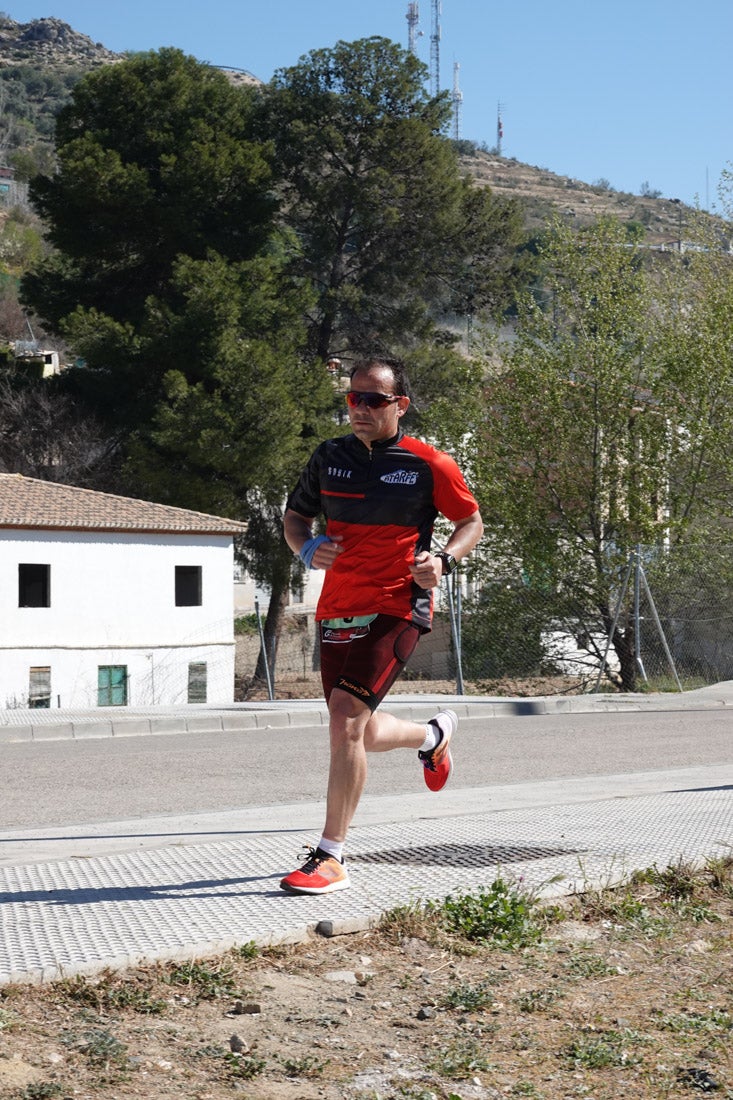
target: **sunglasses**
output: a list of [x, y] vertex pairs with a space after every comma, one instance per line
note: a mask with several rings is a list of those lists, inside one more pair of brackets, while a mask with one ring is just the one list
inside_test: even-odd
[[400, 395], [389, 395], [376, 392], [361, 392], [352, 390], [345, 393], [346, 401], [350, 408], [356, 408], [363, 403], [370, 409], [376, 409], [383, 408], [399, 400]]

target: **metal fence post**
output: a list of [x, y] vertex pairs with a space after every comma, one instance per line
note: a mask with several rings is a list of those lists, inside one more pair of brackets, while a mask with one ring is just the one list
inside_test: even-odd
[[259, 601], [257, 597], [254, 602], [260, 640], [261, 648], [265, 670], [266, 679], [268, 694], [268, 700], [274, 701], [274, 694], [269, 659], [265, 643], [264, 632], [260, 616]]
[[[449, 611], [456, 663], [456, 694], [460, 696], [464, 695], [464, 687], [462, 666], [460, 615], [460, 594], [459, 575], [457, 571], [446, 577]], [[457, 599], [454, 599], [453, 585], [456, 585]]]

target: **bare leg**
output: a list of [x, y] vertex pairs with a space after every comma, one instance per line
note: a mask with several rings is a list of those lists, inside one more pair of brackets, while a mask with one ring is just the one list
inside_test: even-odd
[[388, 712], [376, 711], [370, 718], [365, 731], [365, 747], [367, 752], [382, 752], [400, 748], [419, 749], [425, 740], [426, 723], [419, 723], [399, 718]]
[[388, 713], [371, 713], [367, 705], [345, 691], [334, 689], [329, 700], [330, 728], [330, 764], [327, 797], [327, 812], [323, 836], [338, 842], [343, 842], [356, 810], [365, 785], [367, 773], [367, 752], [380, 752], [398, 748], [419, 749], [425, 738], [425, 725], [400, 719]]

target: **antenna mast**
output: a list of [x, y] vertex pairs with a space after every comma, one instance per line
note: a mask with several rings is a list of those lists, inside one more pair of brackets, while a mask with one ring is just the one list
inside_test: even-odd
[[497, 105], [497, 130], [496, 151], [498, 156], [502, 156], [502, 141], [504, 134], [502, 116], [501, 118], [502, 106], [501, 101]]
[[441, 0], [431, 0], [432, 4], [431, 60], [430, 71], [431, 95], [438, 96], [440, 89], [440, 47], [441, 29], [440, 25], [441, 5]]
[[416, 39], [418, 35], [419, 15], [418, 4], [417, 0], [412, 0], [408, 4], [407, 10], [408, 36], [408, 50], [414, 54], [416, 53]]
[[461, 112], [463, 95], [459, 87], [459, 74], [460, 66], [458, 62], [454, 62], [453, 71], [453, 88], [452, 93], [453, 115], [453, 137], [456, 141], [460, 139], [461, 121]]

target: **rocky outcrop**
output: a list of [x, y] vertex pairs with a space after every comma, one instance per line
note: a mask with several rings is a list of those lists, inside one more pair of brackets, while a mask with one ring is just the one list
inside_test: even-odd
[[53, 62], [59, 64], [90, 67], [119, 60], [120, 55], [108, 50], [100, 43], [94, 43], [91, 38], [75, 30], [62, 20], [52, 17], [38, 19], [27, 23], [19, 23], [7, 16], [1, 16], [0, 21], [0, 64]]

